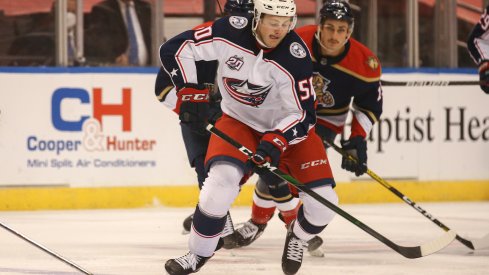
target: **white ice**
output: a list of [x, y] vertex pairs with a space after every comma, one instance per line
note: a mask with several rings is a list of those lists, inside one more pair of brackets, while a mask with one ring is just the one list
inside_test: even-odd
[[[192, 212], [193, 208], [173, 208], [159, 207], [155, 208], [120, 210], [29, 211], [0, 212], [0, 222], [11, 227], [15, 230], [87, 270], [99, 275], [118, 275], [141, 274], [148, 275], [165, 274], [164, 264], [167, 259], [186, 254], [188, 235], [181, 235], [183, 219]], [[456, 241], [437, 253], [420, 259], [406, 259], [340, 216], [336, 217], [321, 235], [325, 242], [323, 246], [325, 257], [319, 258], [306, 255], [298, 274], [327, 275], [345, 274], [380, 275], [427, 274], [432, 275], [489, 275], [489, 250], [472, 251]], [[446, 232], [403, 202], [394, 204], [340, 205], [343, 209], [394, 242], [406, 246], [416, 246], [442, 236]], [[228, 275], [281, 274], [281, 258], [285, 236], [285, 228], [278, 218], [274, 218], [260, 238], [248, 247], [232, 250], [221, 250], [196, 274]], [[84, 274], [0, 227], [0, 274], [34, 274], [53, 275]], [[489, 202], [454, 202], [450, 203], [420, 203], [422, 207], [461, 236], [468, 239], [478, 239], [489, 233]], [[235, 223], [243, 222], [249, 219], [250, 207], [236, 207], [230, 210]]]

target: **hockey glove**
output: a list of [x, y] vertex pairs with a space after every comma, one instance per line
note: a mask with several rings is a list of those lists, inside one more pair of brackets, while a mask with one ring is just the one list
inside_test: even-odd
[[479, 67], [480, 85], [481, 89], [487, 94], [489, 94], [489, 61], [486, 61], [482, 63], [481, 64]]
[[[326, 141], [331, 144], [332, 143], [333, 143], [335, 138], [336, 138], [337, 133], [333, 130], [325, 126], [318, 124], [316, 124], [316, 132], [320, 137], [323, 142]], [[324, 144], [325, 148], [328, 148], [329, 147], [326, 143]]]
[[356, 159], [356, 161], [349, 158], [343, 156], [342, 161], [341, 167], [344, 169], [355, 173], [356, 176], [359, 176], [363, 174], [367, 171], [367, 146], [366, 142], [364, 138], [360, 136], [351, 137], [349, 140], [342, 140], [341, 143], [342, 148], [351, 156]]
[[177, 101], [175, 111], [179, 116], [180, 121], [194, 132], [201, 135], [205, 135], [207, 133], [205, 128], [209, 113], [209, 94], [208, 90], [204, 85], [187, 83], [186, 85], [177, 92]]
[[255, 153], [253, 155], [249, 161], [252, 167], [254, 172], [260, 175], [268, 175], [268, 169], [260, 167], [267, 162], [272, 166], [276, 167], [278, 166], [281, 154], [286, 150], [287, 146], [287, 141], [280, 133], [276, 132], [267, 132], [261, 139]]

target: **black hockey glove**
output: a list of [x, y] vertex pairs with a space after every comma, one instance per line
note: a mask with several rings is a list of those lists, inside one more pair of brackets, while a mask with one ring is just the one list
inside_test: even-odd
[[325, 148], [326, 148], [330, 147], [323, 141], [326, 141], [331, 144], [332, 143], [333, 143], [335, 138], [337, 134], [335, 131], [323, 125], [317, 124], [316, 125], [316, 132], [320, 137], [324, 144]]
[[220, 106], [220, 102], [211, 102], [209, 111], [208, 122], [212, 124], [215, 124], [218, 119], [222, 116], [222, 111]]
[[489, 94], [489, 61], [484, 61], [479, 67], [480, 85], [481, 89], [487, 94]]
[[360, 136], [356, 136], [351, 138], [348, 140], [342, 140], [341, 143], [342, 148], [350, 155], [356, 159], [356, 161], [345, 157], [342, 158], [342, 162], [341, 166], [342, 168], [351, 172], [354, 172], [357, 177], [363, 174], [367, 171], [367, 146], [366, 142], [364, 138]]
[[279, 163], [281, 154], [284, 152], [287, 147], [287, 142], [285, 138], [280, 134], [276, 132], [267, 132], [261, 139], [255, 153], [254, 153], [249, 162], [254, 172], [260, 175], [268, 175], [268, 169], [260, 167], [267, 162], [269, 162], [271, 166], [277, 167]]
[[176, 93], [178, 98], [175, 111], [179, 114], [180, 121], [187, 126], [194, 132], [201, 135], [206, 135], [207, 133], [205, 128], [209, 113], [209, 91], [204, 85], [188, 83]]

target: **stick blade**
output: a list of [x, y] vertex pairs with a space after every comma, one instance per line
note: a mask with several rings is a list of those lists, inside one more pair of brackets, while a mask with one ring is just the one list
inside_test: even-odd
[[420, 257], [426, 256], [432, 254], [441, 250], [447, 246], [453, 241], [454, 241], [457, 235], [454, 231], [450, 230], [443, 235], [439, 238], [427, 243], [420, 246], [421, 254], [423, 255]]
[[472, 244], [473, 244], [474, 250], [485, 249], [489, 248], [489, 234], [488, 234], [483, 237], [484, 238], [479, 239], [471, 240]]
[[440, 237], [436, 239], [424, 244], [420, 246], [412, 247], [398, 247], [397, 251], [402, 255], [407, 258], [413, 259], [418, 258], [424, 257], [437, 252], [441, 250], [447, 246], [454, 241], [457, 235], [454, 231], [449, 230], [444, 234]]

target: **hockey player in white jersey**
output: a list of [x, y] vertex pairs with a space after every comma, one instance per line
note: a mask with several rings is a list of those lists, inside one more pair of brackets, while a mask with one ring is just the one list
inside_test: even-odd
[[[196, 272], [211, 258], [219, 247], [220, 234], [224, 226], [226, 214], [240, 191], [240, 187], [253, 171], [270, 176], [259, 167], [267, 161], [288, 173], [336, 205], [339, 200], [333, 188], [335, 184], [322, 142], [315, 132], [314, 127], [316, 120], [315, 107], [315, 94], [312, 82], [312, 63], [310, 54], [305, 44], [293, 30], [296, 20], [296, 6], [293, 0], [255, 0], [255, 15], [225, 17], [216, 21], [209, 27], [183, 32], [161, 46], [160, 57], [163, 67], [170, 75], [178, 91], [175, 101], [175, 110], [178, 114], [182, 102], [192, 102], [196, 104], [208, 104], [208, 90], [197, 83], [195, 62], [201, 60], [218, 60], [218, 65], [216, 81], [222, 96], [221, 107], [224, 115], [216, 122], [216, 127], [229, 136], [256, 153], [249, 159], [225, 141], [215, 136], [211, 137], [206, 157], [206, 166], [209, 172], [199, 196], [199, 201], [195, 211], [189, 239], [189, 251], [186, 255], [166, 261], [165, 268], [169, 274], [188, 274]], [[311, 197], [291, 187], [293, 194], [298, 195], [303, 203], [299, 210], [297, 220], [289, 225], [282, 258], [282, 268], [285, 274], [296, 274], [302, 263], [303, 251], [308, 241], [321, 232], [334, 217], [334, 212]], [[317, 165], [306, 165], [313, 162]]]

